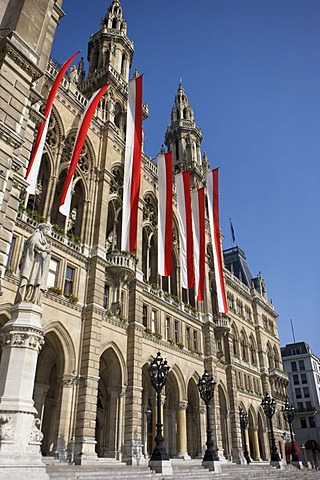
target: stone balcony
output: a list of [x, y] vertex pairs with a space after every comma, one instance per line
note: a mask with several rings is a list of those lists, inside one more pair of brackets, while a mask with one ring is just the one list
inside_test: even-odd
[[230, 330], [230, 319], [228, 316], [216, 315], [213, 318], [213, 320], [215, 324], [216, 327], [215, 328], [216, 331], [220, 331], [222, 333], [228, 333]]
[[124, 281], [131, 281], [135, 277], [136, 269], [136, 259], [128, 252], [110, 252], [106, 254], [107, 268], [107, 272], [113, 276], [121, 277]]

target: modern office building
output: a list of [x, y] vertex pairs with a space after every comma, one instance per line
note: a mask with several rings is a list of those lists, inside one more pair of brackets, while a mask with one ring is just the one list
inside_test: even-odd
[[295, 408], [295, 416], [293, 424], [296, 440], [302, 445], [304, 445], [307, 458], [313, 465], [319, 466], [320, 452], [320, 360], [316, 355], [312, 353], [310, 346], [304, 342], [296, 342], [287, 345], [281, 348], [281, 353], [284, 367], [289, 377], [289, 384], [288, 391], [289, 401]]
[[[152, 451], [155, 432], [155, 393], [150, 383], [148, 368], [151, 360], [159, 350], [171, 368], [163, 395], [164, 431], [167, 449], [171, 457], [202, 457], [206, 440], [206, 412], [196, 384], [206, 368], [216, 381], [213, 415], [215, 444], [221, 461], [242, 462], [242, 438], [239, 420], [239, 407], [248, 413], [247, 441], [252, 460], [270, 459], [268, 425], [261, 404], [261, 397], [268, 391], [277, 401], [277, 410], [273, 420], [277, 444], [281, 446], [284, 424], [280, 409], [287, 393], [287, 376], [283, 370], [277, 327], [277, 314], [268, 296], [262, 274], [252, 275], [243, 251], [237, 246], [224, 252], [225, 263], [224, 274], [229, 310], [228, 316], [218, 314], [211, 240], [208, 225], [206, 232], [206, 265], [205, 302], [196, 302], [193, 290], [182, 290], [180, 283], [179, 242], [176, 199], [174, 200], [173, 255], [174, 273], [169, 279], [159, 276], [157, 270], [157, 164], [143, 151], [138, 220], [138, 247], [135, 255], [120, 251], [122, 211], [122, 193], [128, 82], [134, 53], [120, 2], [113, 0], [102, 20], [97, 22], [97, 33], [90, 36], [88, 48], [89, 71], [84, 71], [83, 62], [73, 66], [62, 81], [53, 106], [40, 169], [36, 194], [30, 197], [26, 193], [25, 173], [38, 124], [44, 119], [41, 110], [59, 68], [50, 57], [56, 27], [63, 16], [62, 0], [38, 0], [36, 12], [33, 1], [16, 2], [2, 0], [0, 16], [0, 261], [2, 285], [0, 320], [2, 327], [9, 319], [20, 278], [19, 265], [24, 243], [41, 221], [46, 220], [53, 223], [48, 291], [43, 298], [42, 314], [45, 342], [39, 354], [34, 391], [34, 399], [41, 423], [43, 456], [57, 455], [82, 463], [108, 456], [134, 463], [135, 449], [141, 441], [143, 457], [148, 457]], [[202, 134], [183, 86], [179, 84], [176, 92], [172, 92], [173, 102], [169, 127], [164, 134], [166, 148], [172, 150], [174, 173], [190, 169], [193, 187], [205, 186], [205, 175], [209, 168], [209, 160], [201, 151]], [[74, 178], [71, 214], [67, 225], [57, 206], [81, 115], [92, 93], [107, 82], [110, 86], [91, 123]], [[148, 106], [144, 104], [142, 117], [148, 118]]]

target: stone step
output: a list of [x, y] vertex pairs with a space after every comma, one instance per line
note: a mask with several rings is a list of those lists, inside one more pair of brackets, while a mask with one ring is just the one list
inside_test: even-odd
[[47, 472], [51, 480], [134, 480], [157, 479], [174, 480], [178, 479], [189, 480], [258, 480], [290, 480], [320, 480], [320, 472], [313, 470], [299, 470], [290, 466], [285, 467], [283, 470], [279, 470], [269, 465], [250, 465], [222, 464], [222, 474], [211, 472], [201, 467], [201, 462], [197, 461], [190, 463], [188, 461], [180, 463], [172, 460], [173, 474], [169, 476], [164, 477], [149, 470], [146, 465], [134, 466], [128, 466], [119, 462], [111, 462], [107, 465], [100, 463], [93, 465], [86, 465], [78, 466], [59, 463], [47, 465]]

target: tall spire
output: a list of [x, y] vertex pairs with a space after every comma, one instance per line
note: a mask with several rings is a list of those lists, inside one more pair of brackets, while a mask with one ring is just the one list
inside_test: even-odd
[[129, 78], [129, 69], [131, 66], [134, 52], [133, 43], [127, 38], [127, 24], [123, 17], [123, 11], [119, 0], [113, 0], [105, 15], [100, 22], [100, 30], [96, 33], [91, 35], [88, 46], [88, 56], [89, 68], [87, 80], [82, 89], [88, 94], [94, 91], [105, 83], [109, 83], [115, 87], [120, 85], [125, 86]]
[[176, 173], [188, 169], [198, 178], [198, 183], [202, 181], [203, 175], [201, 150], [202, 134], [201, 130], [195, 123], [193, 110], [189, 103], [188, 98], [182, 84], [182, 79], [180, 78], [178, 87], [171, 113], [171, 122], [167, 129], [165, 136], [165, 143], [169, 150], [173, 151], [173, 166]]
[[119, 0], [113, 0], [110, 6], [107, 11], [106, 15], [101, 19], [100, 28], [102, 31], [104, 28], [111, 29], [115, 30], [121, 32], [126, 35], [127, 24], [123, 18], [123, 12]]

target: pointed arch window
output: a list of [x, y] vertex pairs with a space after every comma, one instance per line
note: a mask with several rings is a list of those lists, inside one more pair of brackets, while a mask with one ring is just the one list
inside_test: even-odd
[[144, 199], [143, 218], [143, 233], [142, 238], [143, 242], [142, 246], [143, 256], [143, 271], [145, 280], [151, 283], [158, 284], [157, 259], [157, 245], [155, 235], [157, 227], [157, 206], [154, 198], [150, 195], [146, 195]]

